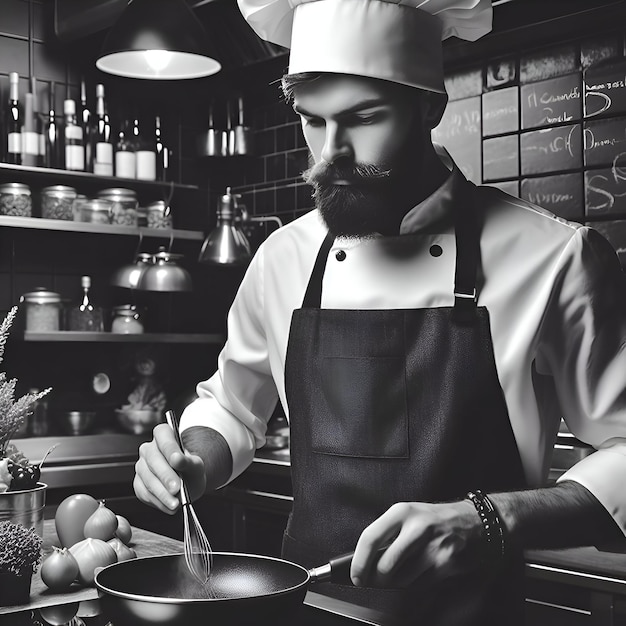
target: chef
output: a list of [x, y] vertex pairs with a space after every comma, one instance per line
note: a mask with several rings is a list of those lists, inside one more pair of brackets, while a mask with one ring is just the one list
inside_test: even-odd
[[[261, 37], [290, 48], [289, 72], [283, 79], [284, 96], [300, 117], [312, 164], [304, 177], [312, 185], [316, 208], [271, 235], [252, 259], [228, 316], [228, 338], [214, 375], [197, 386], [198, 398], [183, 411], [181, 427], [186, 452], [182, 455], [167, 425], [156, 426], [152, 441], [141, 446], [134, 485], [138, 498], [170, 514], [178, 509], [179, 471], [187, 478], [193, 498], [224, 485], [244, 471], [264, 441], [266, 425], [279, 399], [290, 421], [293, 507], [284, 536], [283, 555], [310, 568], [357, 547], [351, 566], [351, 584], [322, 587], [324, 593], [375, 609], [403, 624], [513, 624], [522, 620], [522, 548], [591, 545], [603, 539], [623, 540], [626, 529], [626, 284], [614, 251], [597, 232], [494, 189], [467, 182], [448, 154], [429, 139], [446, 105], [441, 40], [453, 35], [473, 41], [491, 30], [490, 0], [237, 0], [244, 16]], [[551, 453], [561, 417], [576, 436], [597, 450], [565, 473], [556, 485], [546, 486]]]

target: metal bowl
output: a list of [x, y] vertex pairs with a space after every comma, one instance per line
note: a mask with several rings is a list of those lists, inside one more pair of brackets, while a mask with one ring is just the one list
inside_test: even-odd
[[93, 428], [95, 424], [97, 415], [95, 411], [67, 411], [61, 413], [59, 416], [60, 425], [65, 432], [70, 435], [81, 435], [88, 434]]
[[158, 424], [164, 421], [160, 411], [153, 409], [129, 409], [123, 408], [121, 409], [116, 409], [115, 412], [120, 425], [127, 431], [134, 434], [144, 434], [149, 432]]

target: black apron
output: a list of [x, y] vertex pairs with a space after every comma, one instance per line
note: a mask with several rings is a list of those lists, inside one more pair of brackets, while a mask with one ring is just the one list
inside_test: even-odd
[[[328, 235], [320, 248], [301, 308], [293, 312], [286, 357], [285, 378], [291, 433], [291, 466], [294, 500], [283, 543], [283, 556], [307, 567], [319, 566], [334, 556], [353, 550], [362, 531], [397, 501], [460, 501], [472, 488], [489, 492], [524, 488], [525, 478], [496, 370], [487, 308], [477, 306], [475, 295], [480, 236], [478, 212], [472, 200], [477, 189], [468, 182], [467, 205], [454, 210], [456, 243], [455, 302], [453, 307], [381, 310], [320, 309], [322, 280], [333, 237]], [[514, 624], [523, 617], [522, 594], [523, 562], [520, 554], [511, 554], [501, 568], [485, 567], [465, 579], [451, 579], [434, 587], [417, 583], [408, 590], [383, 590], [331, 584], [317, 585], [315, 591], [384, 612], [393, 623], [429, 625]]]

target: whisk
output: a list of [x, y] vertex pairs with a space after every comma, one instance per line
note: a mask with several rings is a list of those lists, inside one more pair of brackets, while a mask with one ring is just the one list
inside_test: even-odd
[[[190, 572], [199, 583], [204, 586], [208, 581], [213, 561], [211, 546], [204, 532], [189, 498], [188, 492], [184, 481], [181, 476], [181, 485], [180, 496], [184, 521], [184, 553], [187, 566]], [[165, 413], [166, 420], [172, 429], [179, 447], [183, 450], [182, 442], [180, 436], [178, 418], [174, 411], [168, 409]]]

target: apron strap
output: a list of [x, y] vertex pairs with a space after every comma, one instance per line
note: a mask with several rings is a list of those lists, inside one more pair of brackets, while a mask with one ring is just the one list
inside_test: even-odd
[[456, 260], [454, 294], [454, 318], [460, 321], [469, 321], [474, 318], [477, 306], [477, 293], [476, 289], [478, 265], [480, 258], [480, 232], [477, 211], [475, 203], [475, 194], [476, 188], [474, 184], [467, 181], [469, 202], [459, 205], [455, 205], [454, 218], [456, 245]]
[[318, 252], [314, 267], [309, 280], [301, 308], [321, 308], [322, 285], [324, 273], [329, 253], [336, 237], [329, 232], [326, 236]]

